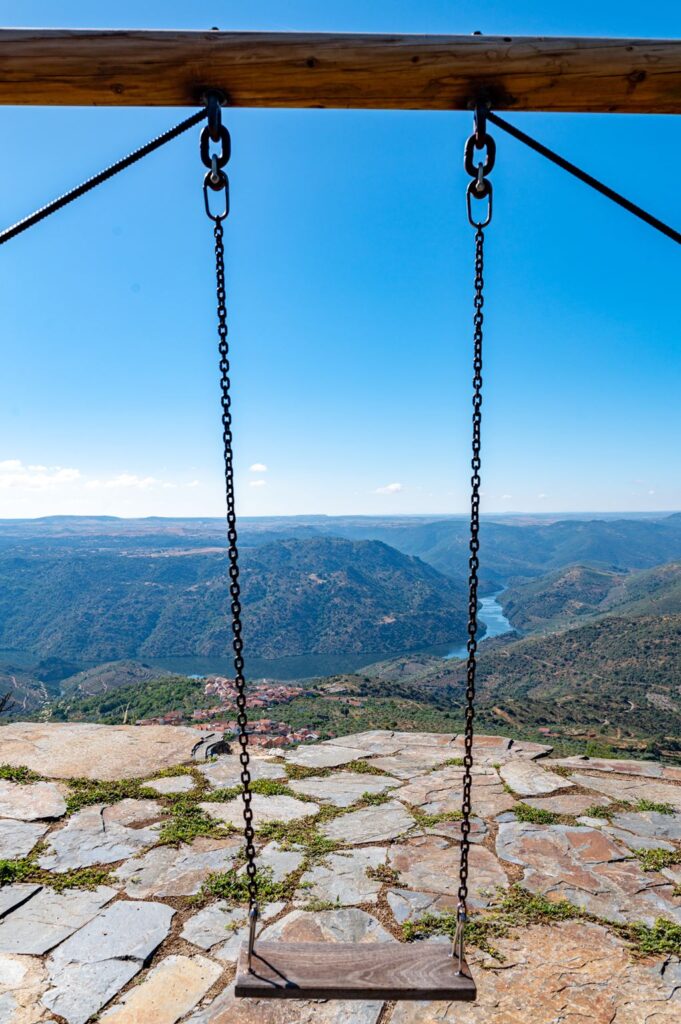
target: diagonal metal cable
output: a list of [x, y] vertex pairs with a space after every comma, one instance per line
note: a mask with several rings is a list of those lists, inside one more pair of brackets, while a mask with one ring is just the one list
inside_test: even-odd
[[207, 110], [203, 108], [173, 127], [77, 186], [11, 226], [0, 232], [0, 246], [87, 193], [104, 182], [179, 136], [206, 118]]
[[490, 110], [486, 114], [488, 120], [495, 125], [569, 173], [674, 241], [681, 244], [681, 233], [645, 210], [591, 175], [497, 115]]

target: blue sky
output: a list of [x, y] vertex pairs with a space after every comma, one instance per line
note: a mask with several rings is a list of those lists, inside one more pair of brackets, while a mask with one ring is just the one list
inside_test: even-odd
[[[460, 512], [466, 510], [469, 448], [472, 231], [466, 222], [461, 154], [471, 117], [461, 113], [236, 110], [225, 115], [232, 134], [232, 214], [226, 226], [239, 507], [243, 514]], [[211, 230], [202, 208], [198, 136], [191, 133], [0, 250], [0, 298], [4, 352], [0, 412], [0, 517], [64, 513], [219, 515], [222, 496]], [[681, 509], [681, 353], [678, 304], [679, 248], [498, 132], [494, 219], [487, 240], [484, 465], [485, 512]], [[681, 34], [679, 3], [588, 2], [373, 2], [145, 3], [0, 2], [3, 25], [388, 31], [672, 37]], [[186, 109], [0, 109], [4, 156], [0, 169], [0, 221], [12, 222], [186, 115]], [[678, 175], [681, 133], [677, 118], [622, 115], [509, 115], [516, 123], [677, 226], [681, 221]]]

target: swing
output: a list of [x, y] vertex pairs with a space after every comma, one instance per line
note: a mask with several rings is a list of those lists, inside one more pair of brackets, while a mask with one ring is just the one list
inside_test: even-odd
[[[255, 837], [249, 759], [234, 482], [230, 368], [227, 328], [223, 223], [229, 213], [229, 183], [224, 168], [230, 157], [230, 136], [221, 119], [222, 96], [214, 91], [206, 97], [205, 108], [105, 170], [0, 233], [1, 245], [207, 118], [200, 142], [201, 158], [207, 169], [203, 186], [205, 210], [214, 227], [221, 398], [227, 514], [227, 533], [239, 749], [240, 753], [247, 883], [249, 896], [249, 935], [239, 954], [235, 987], [237, 997], [313, 999], [410, 1000], [473, 1001], [477, 989], [464, 955], [464, 937], [467, 918], [468, 875], [477, 636], [481, 426], [484, 231], [492, 218], [492, 187], [488, 176], [494, 165], [495, 145], [486, 128], [488, 120], [678, 243], [681, 234], [479, 104], [475, 109], [474, 131], [465, 145], [464, 166], [471, 178], [466, 195], [468, 219], [475, 230], [475, 262], [473, 336], [473, 421], [469, 565], [468, 652], [464, 739], [465, 743], [457, 922], [452, 948], [441, 944], [382, 942], [369, 944], [272, 942], [257, 939], [258, 911]], [[70, 72], [58, 67], [53, 89], [70, 89]], [[359, 98], [352, 76], [341, 75], [336, 85], [353, 82], [346, 104], [352, 106]], [[418, 70], [420, 58], [414, 55], [404, 68]], [[475, 217], [476, 203], [487, 201], [483, 217]], [[99, 88], [100, 70], [97, 64], [93, 88]], [[297, 81], [299, 63], [294, 61], [291, 72]], [[486, 151], [484, 160], [475, 161], [476, 151]], [[597, 82], [602, 90], [600, 55]], [[508, 58], [506, 41], [503, 50], [504, 65]], [[219, 202], [220, 212], [214, 212], [212, 203]], [[317, 65], [308, 61], [305, 66], [313, 70]], [[221, 148], [211, 153], [211, 142]], [[317, 91], [312, 105], [320, 104]], [[391, 61], [394, 42], [389, 39]]]
[[[231, 405], [225, 298], [224, 248], [222, 223], [228, 212], [228, 179], [223, 169], [230, 154], [229, 134], [222, 123], [219, 96], [208, 98], [208, 123], [202, 131], [201, 158], [208, 169], [204, 182], [205, 210], [214, 224], [223, 430], [233, 642], [237, 698], [247, 880], [249, 893], [249, 936], [239, 952], [234, 993], [237, 997], [319, 999], [474, 1001], [477, 988], [464, 957], [464, 931], [467, 918], [468, 866], [471, 802], [473, 729], [477, 638], [481, 423], [484, 228], [490, 223], [492, 212], [492, 186], [488, 176], [494, 165], [495, 141], [486, 132], [486, 109], [479, 105], [475, 110], [475, 131], [466, 142], [464, 165], [472, 179], [466, 192], [468, 220], [475, 229], [475, 266], [473, 390], [473, 417], [469, 577], [469, 604], [465, 744], [457, 923], [453, 945], [381, 942], [368, 944], [257, 941], [258, 909], [251, 784], [249, 761], [233, 466]], [[210, 191], [224, 192], [222, 213], [211, 212]], [[487, 201], [487, 210], [481, 221], [473, 216], [474, 203]], [[221, 152], [209, 154], [210, 140], [220, 142]], [[486, 150], [485, 161], [474, 161], [475, 150]]]

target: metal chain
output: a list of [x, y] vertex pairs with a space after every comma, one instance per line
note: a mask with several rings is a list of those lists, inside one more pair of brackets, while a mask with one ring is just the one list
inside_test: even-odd
[[[213, 138], [216, 117], [219, 125], [220, 109], [218, 103], [209, 108], [209, 123], [202, 131], [202, 160], [209, 169], [204, 182], [204, 196], [207, 214], [214, 223], [218, 338], [225, 478], [226, 511], [232, 626], [237, 711], [238, 737], [240, 752], [246, 867], [250, 910], [257, 906], [257, 890], [251, 783], [249, 760], [242, 627], [241, 591], [239, 577], [238, 541], [235, 502], [230, 367], [227, 320], [223, 221], [228, 214], [228, 179], [222, 168], [227, 161], [229, 152], [229, 136], [223, 127], [220, 134], [224, 152], [216, 159], [208, 153], [208, 137]], [[214, 215], [210, 210], [207, 191], [210, 187], [214, 191], [224, 190], [224, 212]]]
[[[458, 894], [457, 925], [453, 953], [458, 959], [460, 973], [463, 965], [464, 933], [467, 917], [468, 879], [472, 802], [472, 776], [477, 659], [479, 540], [480, 519], [482, 370], [484, 283], [484, 229], [491, 220], [492, 186], [486, 177], [494, 163], [494, 144], [485, 131], [485, 111], [478, 107], [474, 134], [467, 141], [464, 160], [465, 168], [472, 178], [467, 190], [467, 207], [469, 219], [475, 228], [475, 259], [473, 337], [473, 395], [470, 532], [469, 549], [469, 582], [466, 703], [465, 709], [460, 871]], [[472, 215], [472, 202], [485, 200], [489, 203], [486, 217], [479, 222]], [[481, 149], [487, 146], [487, 159], [474, 167], [472, 160], [473, 148]]]

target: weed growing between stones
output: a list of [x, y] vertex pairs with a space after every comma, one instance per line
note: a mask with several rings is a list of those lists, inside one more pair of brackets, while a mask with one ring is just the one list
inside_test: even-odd
[[288, 779], [291, 780], [298, 780], [307, 779], [313, 777], [327, 777], [331, 774], [331, 770], [327, 768], [312, 768], [298, 765], [288, 762], [281, 761], [276, 763], [282, 763]]
[[229, 825], [212, 818], [192, 799], [177, 799], [172, 802], [172, 810], [170, 819], [163, 822], [158, 837], [157, 846], [170, 845], [177, 846], [183, 843], [190, 843], [195, 839], [199, 837], [222, 839], [232, 835], [235, 830]]
[[443, 822], [454, 822], [462, 820], [463, 814], [459, 811], [444, 812], [433, 814], [429, 814], [414, 806], [410, 806], [409, 810], [415, 820], [416, 824], [422, 828], [432, 827]]
[[[652, 927], [642, 923], [617, 924], [587, 913], [564, 899], [553, 901], [540, 894], [535, 894], [516, 884], [507, 891], [499, 889], [496, 903], [486, 912], [471, 918], [466, 928], [466, 944], [479, 949], [502, 963], [505, 957], [492, 943], [492, 939], [507, 937], [513, 929], [538, 924], [548, 924], [577, 919], [601, 925], [627, 941], [636, 956], [654, 956], [681, 955], [681, 925], [660, 917]], [[454, 936], [457, 924], [456, 913], [426, 913], [419, 920], [405, 922], [402, 927], [404, 938], [409, 941], [439, 934]]]
[[[237, 868], [231, 868], [227, 872], [210, 874], [204, 882], [196, 900], [202, 902], [210, 897], [214, 897], [225, 900], [231, 903], [247, 903], [249, 899], [248, 877], [245, 873], [239, 874]], [[273, 882], [271, 869], [257, 870], [255, 878], [258, 899], [262, 904], [282, 900], [287, 901], [292, 898], [295, 887], [294, 875], [289, 876], [280, 882]]]
[[336, 902], [328, 900], [316, 899], [312, 899], [301, 907], [301, 909], [307, 912], [319, 912], [338, 909], [340, 905], [339, 897]]
[[559, 816], [544, 809], [535, 808], [522, 802], [518, 802], [513, 809], [516, 819], [521, 822], [550, 825], [559, 823]]
[[366, 868], [366, 876], [370, 879], [391, 885], [396, 885], [399, 881], [399, 873], [396, 869], [392, 868], [385, 864], [381, 864], [375, 867], [370, 866]]
[[641, 799], [634, 806], [636, 811], [642, 812], [646, 811], [655, 812], [665, 815], [673, 815], [676, 813], [676, 809], [672, 804], [666, 803], [659, 803], [652, 801]]
[[[464, 759], [460, 757], [454, 757], [444, 761], [433, 770], [438, 770], [445, 767], [452, 766], [464, 766]], [[499, 767], [497, 764], [493, 767]]]
[[359, 806], [378, 806], [389, 802], [391, 798], [387, 793], [376, 793], [364, 792], [359, 802]]
[[365, 759], [358, 759], [349, 762], [339, 767], [339, 770], [344, 771], [382, 776], [386, 776], [390, 774], [382, 770], [375, 766]]
[[[250, 786], [251, 792], [267, 796], [276, 796], [285, 795], [301, 799], [285, 782], [267, 779], [252, 780]], [[243, 794], [243, 785], [239, 784], [233, 787], [219, 788], [211, 791], [202, 798], [206, 802], [228, 802]]]
[[44, 777], [24, 766], [14, 766], [6, 763], [0, 765], [0, 779], [22, 784], [28, 784], [43, 780]]
[[87, 806], [95, 804], [113, 804], [124, 799], [157, 799], [158, 795], [154, 790], [146, 788], [142, 780], [135, 778], [127, 780], [107, 781], [99, 781], [82, 778], [69, 780], [70, 791], [67, 801], [67, 814], [72, 814]]
[[668, 851], [660, 848], [651, 849], [637, 850], [635, 854], [640, 863], [643, 870], [647, 872], [654, 871], [660, 871], [664, 868], [671, 867], [681, 862], [681, 850]]
[[317, 830], [318, 816], [311, 816], [288, 822], [264, 822], [259, 829], [259, 835], [264, 839], [277, 841], [283, 850], [301, 849], [306, 859], [317, 860], [339, 848], [339, 843], [324, 836]]
[[0, 860], [0, 887], [18, 882], [23, 882], [50, 887], [58, 892], [73, 888], [93, 890], [99, 886], [109, 884], [112, 879], [111, 869], [102, 867], [91, 867], [75, 869], [61, 873], [53, 873], [39, 867], [36, 860], [42, 850], [42, 845], [33, 851], [29, 857], [15, 860]]

